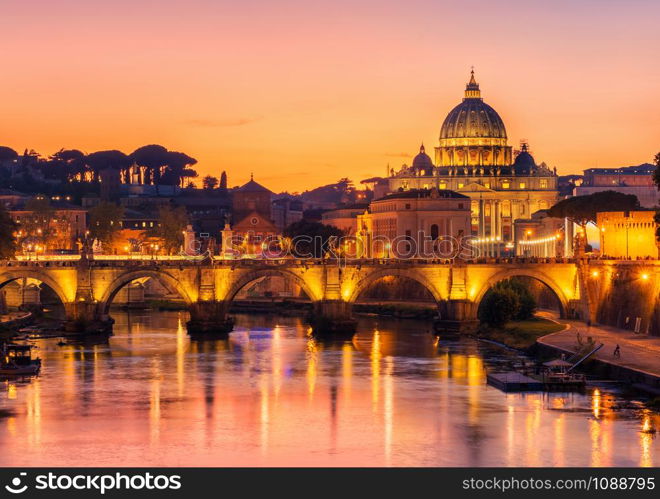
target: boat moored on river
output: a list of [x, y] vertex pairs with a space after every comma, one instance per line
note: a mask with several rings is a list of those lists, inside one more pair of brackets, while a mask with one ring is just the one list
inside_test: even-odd
[[32, 358], [31, 351], [32, 347], [30, 345], [8, 344], [2, 345], [2, 357], [0, 367], [0, 375], [8, 376], [17, 375], [33, 375], [39, 372], [41, 365], [41, 359], [37, 358]]

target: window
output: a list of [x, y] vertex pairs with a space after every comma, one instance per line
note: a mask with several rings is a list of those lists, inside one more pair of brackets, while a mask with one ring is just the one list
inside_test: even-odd
[[541, 179], [540, 182], [540, 188], [543, 189], [547, 189], [548, 187], [548, 180], [546, 179]]
[[509, 201], [503, 201], [501, 206], [502, 214], [503, 217], [510, 217], [511, 215], [511, 202]]
[[484, 185], [484, 187], [488, 188], [489, 190], [491, 186], [490, 182], [485, 182]]
[[520, 182], [519, 184], [519, 188], [521, 189], [525, 189], [526, 187], [526, 183], [524, 182]]
[[458, 183], [458, 189], [460, 189], [464, 187], [464, 184], [462, 183]]
[[447, 184], [444, 182], [443, 182], [439, 184], [439, 189], [442, 189], [443, 190], [447, 188]]
[[510, 182], [506, 181], [504, 182], [502, 182], [502, 189], [509, 189], [510, 187]]
[[438, 238], [439, 234], [439, 229], [437, 224], [432, 224], [430, 228], [431, 235], [431, 239], [434, 240], [435, 240]]
[[458, 209], [460, 210], [464, 209], [464, 204], [462, 203], [458, 203]]
[[411, 210], [411, 205], [410, 203], [406, 203], [405, 205], [405, 209], [409, 210], [410, 208]]

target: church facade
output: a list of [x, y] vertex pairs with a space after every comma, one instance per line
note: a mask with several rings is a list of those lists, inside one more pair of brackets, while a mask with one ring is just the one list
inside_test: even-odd
[[385, 180], [387, 193], [424, 189], [452, 190], [470, 198], [471, 225], [470, 231], [479, 241], [486, 242], [493, 249], [511, 248], [514, 236], [514, 220], [527, 219], [538, 210], [548, 209], [559, 200], [557, 172], [536, 163], [524, 142], [516, 155], [509, 145], [505, 125], [497, 112], [484, 102], [473, 71], [467, 85], [463, 101], [451, 110], [441, 126], [438, 145], [435, 149], [434, 160], [427, 154], [423, 145], [410, 166], [405, 165], [398, 171], [390, 170], [389, 175]]

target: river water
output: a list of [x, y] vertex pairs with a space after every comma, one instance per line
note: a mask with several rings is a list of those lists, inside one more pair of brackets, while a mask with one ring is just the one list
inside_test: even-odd
[[58, 344], [58, 338], [33, 341], [43, 362], [42, 373], [33, 379], [4, 381], [0, 406], [0, 466], [504, 466], [660, 466], [660, 442], [652, 430], [660, 427], [660, 417], [643, 408], [639, 401], [622, 397], [610, 389], [591, 389], [585, 394], [505, 394], [486, 384], [485, 369], [512, 361], [517, 354], [475, 340], [433, 337], [426, 322], [362, 318], [352, 342], [322, 343], [310, 338], [301, 318], [237, 315], [236, 332], [227, 340], [192, 341], [185, 332], [185, 312], [115, 312], [114, 336], [98, 342]]

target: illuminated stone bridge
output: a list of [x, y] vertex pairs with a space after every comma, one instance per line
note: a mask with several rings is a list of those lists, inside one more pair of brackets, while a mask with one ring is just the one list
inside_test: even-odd
[[369, 286], [381, 278], [395, 276], [414, 280], [427, 289], [438, 305], [438, 329], [467, 330], [476, 324], [478, 307], [485, 294], [494, 284], [510, 277], [523, 276], [540, 281], [556, 296], [561, 315], [595, 321], [609, 282], [615, 279], [623, 265], [632, 279], [651, 287], [652, 296], [657, 296], [660, 271], [660, 261], [623, 262], [609, 261], [563, 261], [483, 260], [471, 262], [443, 262], [428, 260], [403, 260], [397, 259], [336, 261], [332, 260], [239, 260], [211, 259], [196, 261], [184, 259], [114, 260], [97, 258], [90, 260], [5, 261], [0, 266], [0, 287], [17, 279], [32, 278], [42, 282], [53, 290], [64, 304], [68, 328], [90, 330], [112, 324], [108, 309], [119, 290], [132, 281], [147, 277], [157, 279], [170, 289], [177, 291], [188, 306], [190, 314], [189, 333], [228, 332], [233, 324], [227, 313], [237, 293], [246, 286], [266, 276], [280, 276], [298, 285], [313, 303], [312, 324], [318, 332], [349, 331], [353, 327], [352, 306]]

